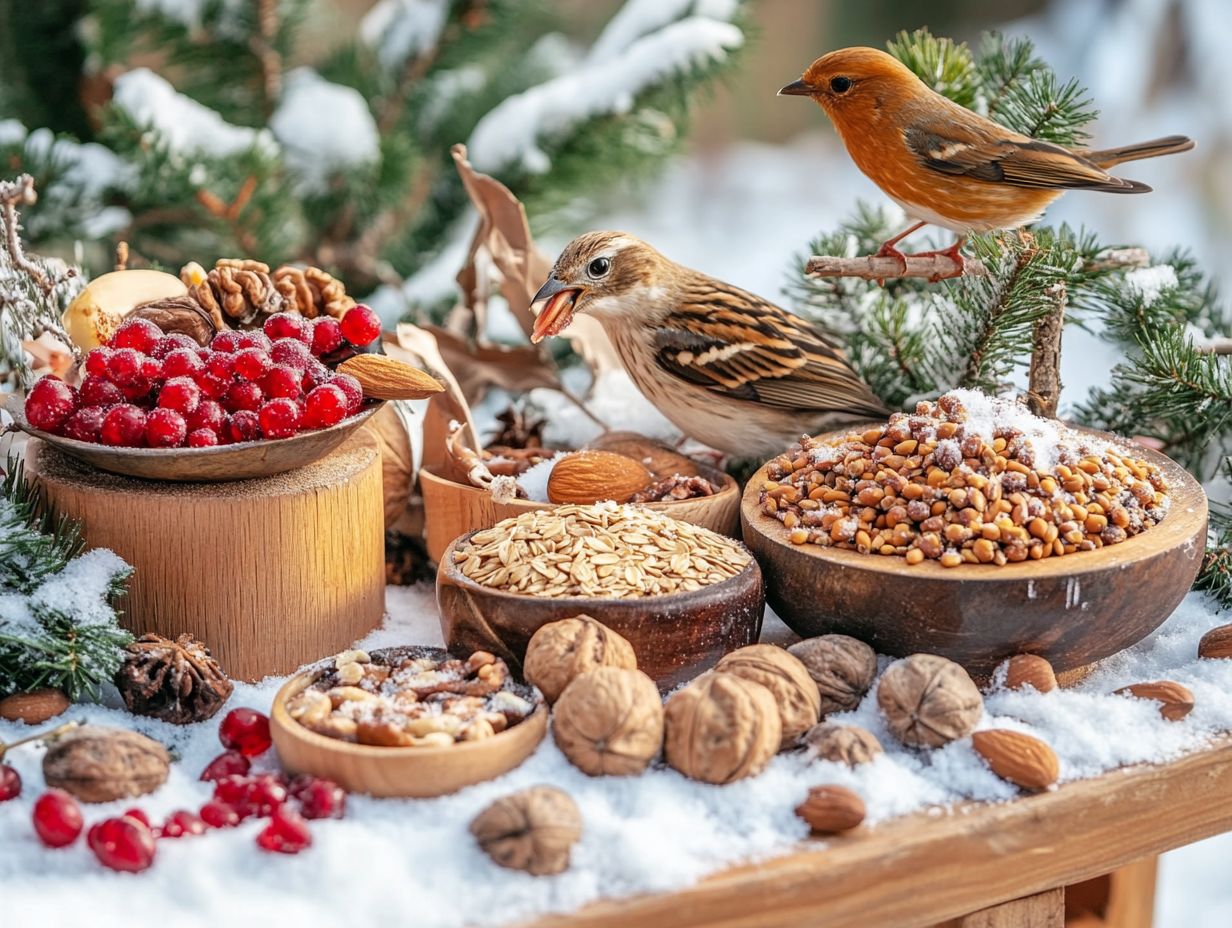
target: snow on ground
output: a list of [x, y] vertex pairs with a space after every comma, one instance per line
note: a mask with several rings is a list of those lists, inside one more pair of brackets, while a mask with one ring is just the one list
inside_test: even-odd
[[[791, 811], [812, 785], [829, 782], [850, 784], [868, 800], [871, 824], [938, 802], [1012, 799], [1017, 792], [981, 766], [966, 740], [920, 755], [898, 747], [879, 721], [872, 692], [856, 711], [833, 718], [866, 725], [880, 737], [887, 755], [858, 770], [781, 754], [761, 776], [722, 788], [694, 783], [663, 767], [636, 778], [588, 778], [570, 766], [549, 739], [523, 766], [504, 777], [437, 800], [378, 800], [352, 796], [346, 820], [313, 823], [314, 848], [294, 858], [264, 854], [255, 845], [256, 822], [200, 838], [160, 842], [154, 869], [138, 876], [111, 873], [98, 866], [82, 842], [59, 852], [41, 848], [27, 822], [39, 791], [41, 748], [19, 747], [7, 758], [22, 774], [27, 791], [18, 799], [0, 805], [0, 877], [7, 923], [107, 928], [131, 925], [133, 892], [140, 892], [141, 906], [178, 928], [214, 928], [219, 924], [378, 923], [401, 911], [425, 928], [509, 924], [544, 912], [568, 910], [602, 897], [677, 889], [738, 861], [762, 859], [791, 851], [806, 831]], [[1136, 647], [1109, 661], [1077, 688], [1049, 693], [999, 693], [989, 696], [981, 727], [1009, 727], [1037, 733], [1057, 749], [1064, 781], [1089, 776], [1119, 765], [1177, 757], [1232, 727], [1232, 661], [1198, 661], [1194, 655], [1200, 634], [1221, 621], [1201, 596], [1191, 595], [1160, 630]], [[585, 828], [568, 873], [541, 879], [497, 868], [478, 851], [465, 828], [473, 815], [496, 796], [543, 781], [557, 784], [577, 798]], [[133, 717], [112, 708], [78, 706], [67, 717], [137, 728], [167, 743], [179, 756], [167, 785], [149, 798], [86, 808], [88, 823], [138, 804], [154, 818], [205, 802], [209, 791], [195, 776], [218, 751], [217, 719], [182, 728]], [[388, 621], [361, 643], [367, 647], [441, 642], [431, 587], [388, 588]], [[1230, 903], [1211, 896], [1219, 878], [1201, 883], [1208, 903], [1196, 908], [1193, 898], [1170, 900], [1174, 878], [1192, 887], [1202, 871], [1214, 874], [1214, 859], [1193, 848], [1164, 863], [1164, 925], [1215, 926]], [[1195, 691], [1196, 708], [1184, 721], [1165, 723], [1153, 703], [1108, 695], [1118, 685], [1161, 678], [1177, 679]], [[281, 679], [270, 678], [257, 685], [238, 685], [228, 707], [246, 705], [267, 711]], [[11, 740], [27, 731], [17, 723], [0, 723], [0, 738]], [[785, 631], [771, 616], [765, 635], [780, 641]]]

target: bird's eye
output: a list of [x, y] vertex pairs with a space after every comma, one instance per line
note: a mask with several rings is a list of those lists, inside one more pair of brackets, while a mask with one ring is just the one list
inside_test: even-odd
[[588, 275], [593, 278], [600, 278], [606, 275], [610, 271], [611, 262], [609, 258], [605, 257], [600, 257], [591, 261], [587, 269]]
[[853, 83], [850, 78], [843, 76], [838, 76], [831, 79], [829, 83], [831, 91], [837, 94], [841, 94], [845, 93], [851, 88]]

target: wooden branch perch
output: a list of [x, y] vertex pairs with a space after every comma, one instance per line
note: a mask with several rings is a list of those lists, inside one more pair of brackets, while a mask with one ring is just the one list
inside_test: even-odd
[[1045, 289], [1044, 294], [1052, 305], [1049, 312], [1036, 321], [1034, 327], [1032, 352], [1029, 369], [1026, 402], [1029, 409], [1034, 415], [1055, 419], [1061, 391], [1060, 366], [1061, 345], [1067, 305], [1067, 288], [1064, 280], [1059, 280]]
[[934, 281], [962, 276], [987, 276], [987, 270], [982, 263], [969, 258], [960, 264], [946, 255], [905, 256], [905, 262], [894, 256], [870, 256], [857, 257], [811, 256], [807, 262], [806, 274], [816, 277], [840, 277], [870, 280], [882, 280], [906, 278], [920, 278]]

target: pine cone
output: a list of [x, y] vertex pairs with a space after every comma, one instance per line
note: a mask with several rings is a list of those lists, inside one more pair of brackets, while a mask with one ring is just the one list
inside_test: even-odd
[[233, 686], [205, 646], [188, 634], [182, 634], [174, 641], [155, 634], [145, 634], [127, 647], [127, 655], [114, 681], [129, 711], [175, 724], [187, 724], [211, 718], [230, 696]]
[[320, 268], [310, 266], [302, 268], [284, 264], [272, 273], [274, 284], [285, 302], [284, 311], [296, 311], [310, 319], [323, 314], [339, 318], [355, 305], [355, 301], [348, 296], [342, 283]]
[[190, 287], [189, 294], [209, 312], [214, 323], [220, 330], [232, 327], [247, 326], [260, 322], [264, 317], [284, 310], [284, 298], [276, 287], [266, 264], [257, 261], [241, 259], [219, 259], [201, 282]]

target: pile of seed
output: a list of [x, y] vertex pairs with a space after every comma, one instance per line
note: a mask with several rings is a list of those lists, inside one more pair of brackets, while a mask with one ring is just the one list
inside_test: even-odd
[[910, 565], [931, 558], [950, 568], [965, 563], [1003, 564], [1096, 549], [1124, 541], [1163, 520], [1168, 505], [1167, 488], [1159, 468], [1121, 449], [1031, 415], [1015, 403], [968, 391], [955, 391], [932, 403], [919, 403], [915, 415], [894, 413], [887, 424], [828, 444], [808, 437], [768, 465], [768, 477], [760, 496], [762, 511], [784, 523], [791, 541], [904, 557]]
[[736, 576], [752, 559], [742, 545], [718, 534], [647, 509], [608, 503], [592, 505], [567, 505], [548, 510], [530, 511], [474, 534], [467, 543], [456, 548], [452, 557], [461, 573], [474, 582], [494, 589], [543, 597], [581, 597], [632, 598], [695, 590]]

